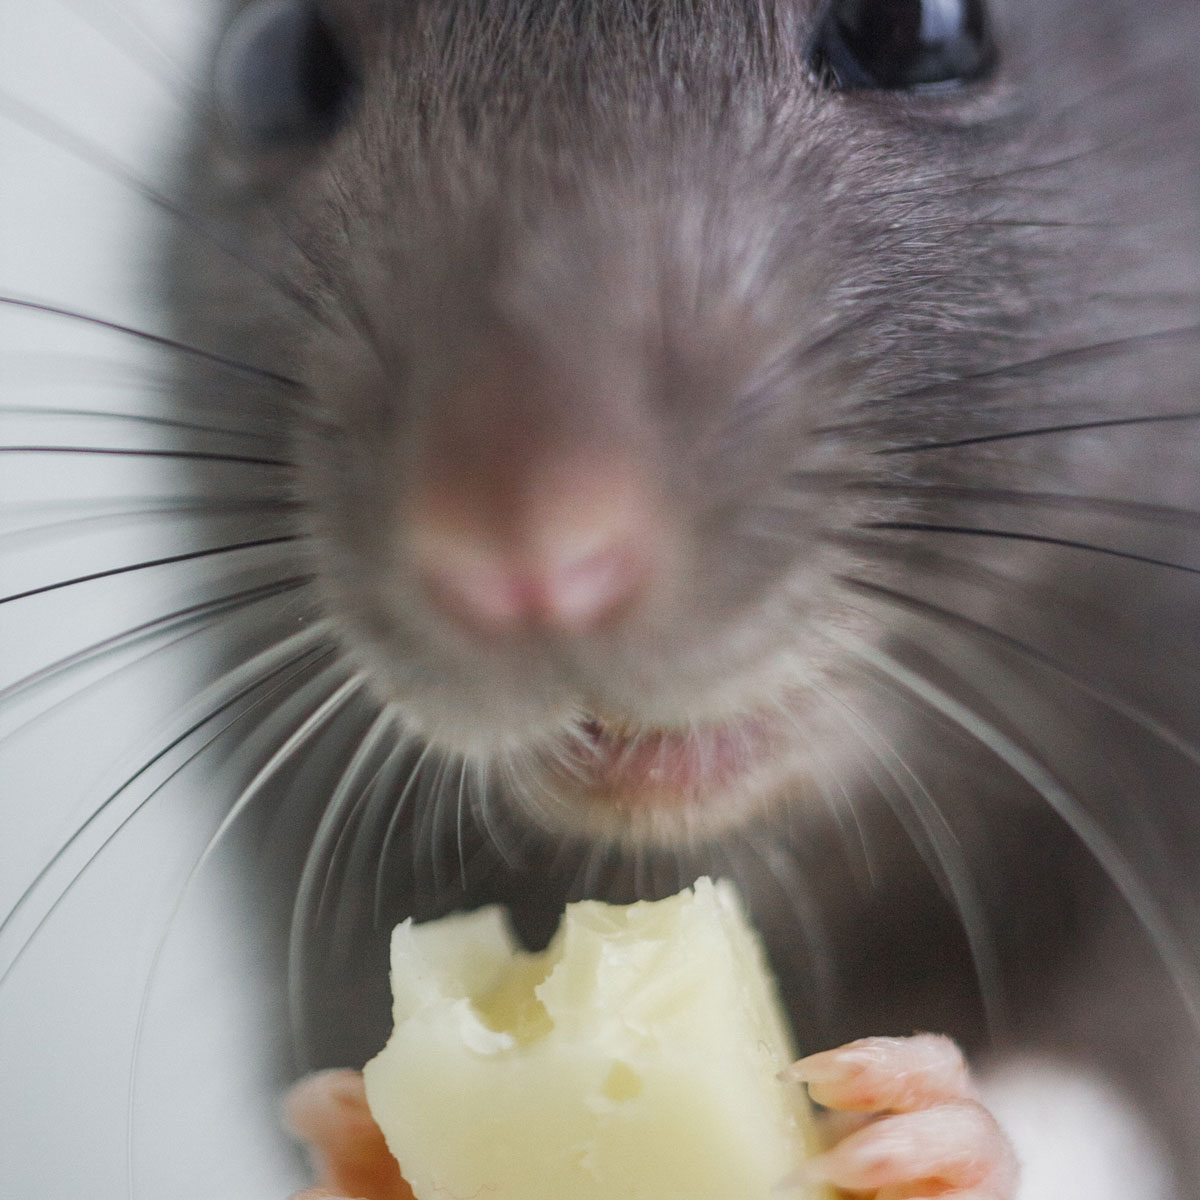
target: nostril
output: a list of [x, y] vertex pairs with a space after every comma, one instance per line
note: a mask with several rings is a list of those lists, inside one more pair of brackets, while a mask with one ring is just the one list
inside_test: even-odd
[[548, 624], [572, 632], [585, 632], [616, 612], [640, 592], [648, 572], [648, 566], [643, 553], [631, 539], [605, 545], [582, 556], [562, 561], [547, 571], [542, 582], [539, 597], [542, 618]]
[[648, 498], [641, 486], [632, 484], [628, 470], [591, 470], [532, 481], [526, 478], [521, 501], [503, 513], [479, 495], [472, 502], [469, 489], [459, 490], [451, 503], [443, 490], [437, 498], [425, 497], [414, 514], [412, 528], [415, 566], [429, 598], [443, 613], [474, 631], [495, 635], [536, 629], [573, 634], [590, 633], [634, 604], [651, 583], [654, 539]]
[[443, 539], [424, 538], [417, 556], [417, 571], [426, 593], [435, 606], [451, 618], [477, 632], [488, 634], [514, 633], [524, 622], [525, 602], [519, 580], [504, 569], [504, 565], [477, 554], [462, 554]]

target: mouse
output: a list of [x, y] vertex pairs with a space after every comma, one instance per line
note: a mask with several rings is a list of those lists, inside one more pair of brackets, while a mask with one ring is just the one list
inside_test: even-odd
[[[162, 251], [181, 414], [203, 405], [262, 439], [263, 506], [245, 535], [284, 546], [280, 575], [305, 598], [272, 633], [262, 672], [322, 654], [285, 740], [241, 799], [260, 794], [290, 747], [320, 738], [347, 704], [371, 713], [358, 739], [327, 738], [337, 784], [295, 847], [292, 941], [379, 944], [392, 917], [500, 898], [534, 944], [567, 894], [663, 895], [700, 866], [736, 878], [768, 943], [805, 1057], [793, 1073], [827, 1107], [867, 1114], [819, 1162], [826, 1179], [855, 1194], [973, 1200], [1187, 1199], [1200, 1193], [1200, 927], [1196, 653], [1200, 303], [1200, 11], [1191, 0], [625, 0], [235, 0], [225, 6], [177, 178], [183, 220]], [[386, 1006], [341, 957], [305, 995], [311, 1068], [361, 1062]], [[335, 1164], [348, 1135], [327, 1108], [363, 1117], [354, 1079], [336, 1074], [300, 1095], [294, 1123]], [[393, 851], [407, 841], [414, 871], [443, 854], [459, 865], [419, 897]], [[313, 917], [332, 889], [340, 916], [331, 933]]]

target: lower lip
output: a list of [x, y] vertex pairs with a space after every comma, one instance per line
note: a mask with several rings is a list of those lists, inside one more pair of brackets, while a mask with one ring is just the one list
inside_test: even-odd
[[583, 725], [583, 739], [571, 744], [569, 755], [573, 781], [590, 800], [630, 809], [686, 807], [705, 803], [768, 760], [777, 739], [777, 725], [762, 717], [748, 717], [716, 725], [698, 726], [690, 730], [647, 729], [628, 732], [591, 719]]

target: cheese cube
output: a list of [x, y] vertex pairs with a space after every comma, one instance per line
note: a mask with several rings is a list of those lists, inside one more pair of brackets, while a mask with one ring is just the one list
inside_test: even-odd
[[[518, 949], [500, 910], [491, 908], [422, 925], [405, 922], [392, 935], [393, 1032], [387, 1046], [364, 1070], [369, 1105], [418, 1200], [478, 1197], [482, 1200], [781, 1200], [776, 1185], [816, 1149], [808, 1103], [799, 1089], [775, 1077], [795, 1057], [765, 958], [731, 884], [705, 880], [667, 900], [618, 907], [590, 901], [571, 905], [548, 950], [534, 955]], [[793, 1200], [828, 1200], [828, 1191], [788, 1189]]]

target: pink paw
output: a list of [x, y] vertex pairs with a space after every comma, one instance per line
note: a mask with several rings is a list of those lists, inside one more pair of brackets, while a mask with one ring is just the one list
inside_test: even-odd
[[293, 1087], [285, 1100], [285, 1120], [293, 1132], [307, 1143], [321, 1185], [292, 1198], [295, 1200], [414, 1200], [368, 1108], [361, 1073], [335, 1069], [310, 1076]]
[[869, 1120], [808, 1164], [807, 1176], [858, 1195], [884, 1200], [1016, 1200], [1016, 1162], [1008, 1142], [991, 1114], [977, 1101], [963, 1057], [953, 1042], [944, 1037], [922, 1035], [908, 1039], [870, 1038], [805, 1058], [784, 1072], [785, 1079], [808, 1084], [812, 1098], [837, 1113], [869, 1114]]

